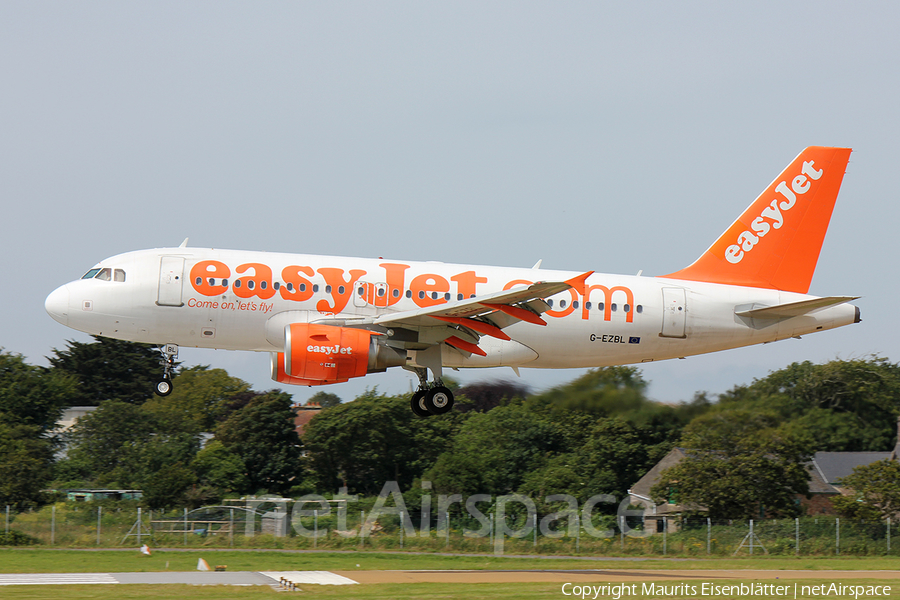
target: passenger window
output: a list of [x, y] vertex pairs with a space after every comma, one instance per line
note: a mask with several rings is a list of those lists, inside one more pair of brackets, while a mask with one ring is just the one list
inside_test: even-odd
[[126, 275], [124, 270], [120, 269], [115, 269], [114, 272], [114, 281], [119, 282], [125, 282], [126, 278]]

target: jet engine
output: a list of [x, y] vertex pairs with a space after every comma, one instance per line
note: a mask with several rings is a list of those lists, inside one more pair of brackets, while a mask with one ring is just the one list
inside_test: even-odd
[[351, 378], [374, 372], [381, 372], [392, 366], [399, 366], [406, 363], [406, 352], [392, 348], [378, 341], [380, 334], [367, 330], [328, 325], [304, 323], [296, 323], [285, 326], [285, 352], [272, 353], [271, 378], [280, 383], [311, 386], [345, 382]]

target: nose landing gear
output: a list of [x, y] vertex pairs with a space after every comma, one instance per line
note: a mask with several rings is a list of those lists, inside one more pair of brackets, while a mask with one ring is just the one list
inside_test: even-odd
[[172, 392], [173, 388], [171, 379], [175, 364], [175, 360], [178, 354], [178, 346], [174, 344], [167, 344], [159, 349], [162, 357], [161, 361], [164, 371], [161, 379], [156, 382], [154, 388], [155, 393], [160, 396], [167, 396]]

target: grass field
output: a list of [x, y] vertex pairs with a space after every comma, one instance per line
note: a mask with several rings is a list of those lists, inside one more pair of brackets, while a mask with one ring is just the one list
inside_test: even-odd
[[[455, 599], [536, 600], [552, 598], [572, 598], [562, 594], [560, 585], [553, 583], [478, 584], [459, 584], [453, 585], [430, 583], [426, 584], [386, 584], [351, 586], [303, 586], [302, 591], [295, 593], [302, 598], [339, 598], [347, 600], [438, 600]], [[86, 600], [150, 600], [160, 598], [184, 598], [200, 600], [213, 599], [234, 600], [269, 598], [277, 598], [281, 594], [294, 594], [290, 592], [279, 592], [267, 587], [217, 587], [122, 585], [107, 586], [27, 586], [9, 587], [2, 590], [3, 600], [41, 600], [45, 599]], [[665, 596], [677, 600], [698, 597], [694, 595], [677, 595]], [[880, 596], [883, 600], [900, 598], [898, 591], [892, 591], [891, 596]], [[855, 584], [877, 584], [878, 580], [856, 580]], [[800, 595], [796, 598], [821, 600], [822, 596]], [[805, 584], [813, 584], [818, 582], [806, 580]], [[817, 583], [831, 583], [824, 579]]]
[[632, 559], [545, 558], [483, 555], [446, 556], [437, 554], [354, 552], [300, 552], [278, 551], [154, 550], [151, 556], [143, 556], [136, 550], [64, 550], [0, 548], [0, 573], [138, 572], [151, 571], [189, 571], [195, 569], [199, 558], [204, 558], [210, 565], [227, 565], [229, 571], [300, 570], [443, 570], [587, 569], [640, 570], [665, 569], [693, 570], [702, 569], [789, 570], [900, 570], [900, 558], [890, 557], [756, 557], [693, 559], [636, 558]]
[[[603, 569], [618, 571], [663, 569], [691, 571], [699, 569], [756, 570], [815, 570], [821, 573], [821, 579], [801, 581], [803, 585], [834, 582], [827, 572], [834, 570], [900, 570], [900, 559], [879, 557], [813, 558], [760, 557], [728, 559], [723, 558], [674, 560], [622, 560], [476, 556], [444, 556], [432, 554], [417, 554], [353, 552], [347, 553], [252, 551], [154, 551], [152, 556], [142, 556], [136, 551], [95, 551], [28, 549], [2, 549], [0, 553], [0, 573], [80, 572], [185, 571], [195, 570], [198, 558], [205, 558], [211, 565], [226, 564], [229, 571], [304, 570], [517, 570], [535, 569], [554, 570]], [[301, 586], [304, 597], [355, 599], [436, 599], [470, 598], [512, 599], [566, 598], [559, 583], [524, 583], [460, 583], [372, 584], [353, 586]], [[119, 600], [165, 598], [208, 599], [253, 599], [285, 594], [266, 587], [200, 587], [176, 585], [157, 586], [139, 585], [0, 586], [0, 599], [11, 599]], [[900, 581], [871, 579], [842, 582], [855, 585], [891, 584], [892, 594], [878, 598], [900, 598]], [[693, 598], [697, 595], [666, 595], [672, 599]], [[779, 584], [791, 584], [791, 579], [780, 579]], [[650, 600], [651, 596], [636, 596], [644, 600]], [[599, 598], [612, 599], [601, 594]]]

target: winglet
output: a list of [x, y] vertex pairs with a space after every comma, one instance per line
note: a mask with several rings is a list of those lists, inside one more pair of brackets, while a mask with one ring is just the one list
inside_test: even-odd
[[565, 283], [569, 285], [574, 289], [581, 295], [586, 295], [585, 291], [586, 283], [587, 278], [592, 275], [595, 271], [589, 271], [565, 281]]
[[851, 152], [850, 148], [808, 147], [791, 163], [704, 254], [690, 266], [663, 277], [676, 279], [765, 288], [807, 294]]

